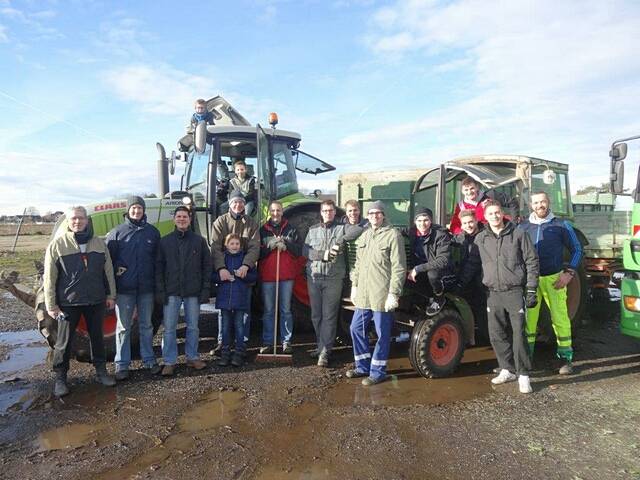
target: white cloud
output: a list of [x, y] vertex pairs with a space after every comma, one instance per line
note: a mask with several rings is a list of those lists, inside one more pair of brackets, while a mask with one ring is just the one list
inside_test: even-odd
[[[372, 16], [370, 32], [366, 36], [367, 45], [377, 56], [411, 64], [418, 61], [433, 65], [426, 76], [435, 88], [429, 94], [444, 100], [444, 106], [418, 116], [416, 120], [344, 135], [340, 142], [342, 148], [359, 150], [361, 154], [380, 162], [389, 143], [402, 152], [408, 142], [432, 159], [431, 151], [455, 150], [454, 156], [473, 153], [522, 153], [568, 162], [580, 180], [607, 174], [606, 158], [608, 142], [614, 137], [638, 132], [637, 112], [640, 105], [640, 62], [635, 51], [640, 37], [640, 5], [630, 2], [559, 2], [550, 0], [501, 2], [465, 0], [444, 3], [416, 0], [401, 0], [376, 11]], [[437, 77], [455, 74], [468, 81], [463, 92], [452, 90], [451, 82], [436, 82]]]
[[5, 26], [1, 25], [0, 25], [0, 43], [7, 43], [9, 40], [9, 38], [6, 32], [7, 32], [7, 28]]
[[104, 74], [105, 82], [121, 99], [138, 105], [143, 112], [167, 115], [184, 115], [185, 111], [189, 111], [195, 99], [215, 92], [214, 82], [209, 78], [179, 71], [163, 65], [152, 67], [148, 65], [140, 64], [112, 69]]
[[126, 17], [121, 17], [114, 20], [105, 21], [101, 23], [95, 42], [99, 49], [105, 52], [127, 58], [136, 57], [141, 58], [145, 57], [146, 53], [145, 45], [154, 39], [153, 35], [144, 29], [144, 23], [137, 19]]
[[[3, 153], [3, 161], [12, 166], [11, 172], [0, 177], [0, 189], [3, 193], [0, 203], [0, 214], [18, 214], [27, 206], [34, 206], [42, 212], [50, 210], [63, 209], [72, 204], [87, 204], [108, 200], [124, 193], [144, 193], [155, 192], [157, 188], [155, 163], [150, 161], [136, 164], [135, 169], [131, 168], [131, 158], [149, 158], [151, 149], [136, 144], [110, 143], [101, 142], [80, 144], [69, 150], [61, 153], [42, 151], [32, 153], [10, 152]], [[87, 163], [87, 156], [91, 155], [91, 162]]]

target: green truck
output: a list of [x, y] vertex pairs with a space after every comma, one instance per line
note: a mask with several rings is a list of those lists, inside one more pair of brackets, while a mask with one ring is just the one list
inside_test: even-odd
[[[314, 176], [336, 169], [327, 163], [300, 150], [301, 137], [299, 133], [276, 128], [278, 115], [269, 115], [270, 126], [266, 128], [251, 124], [223, 98], [219, 96], [207, 101], [207, 109], [214, 114], [215, 125], [206, 125], [203, 121], [190, 133], [178, 140], [178, 152], [173, 152], [168, 159], [164, 147], [158, 143], [158, 197], [145, 199], [147, 219], [164, 235], [174, 230], [172, 214], [177, 205], [189, 204], [194, 214], [193, 228], [210, 243], [211, 226], [220, 211], [220, 205], [225, 199], [220, 197], [218, 188], [233, 175], [231, 167], [235, 159], [242, 158], [247, 164], [247, 172], [257, 178], [258, 206], [253, 215], [259, 224], [264, 223], [269, 201], [277, 199], [283, 203], [285, 217], [296, 227], [303, 239], [311, 223], [319, 221], [319, 192], [309, 195], [303, 194], [298, 183], [302, 176]], [[95, 233], [103, 237], [115, 226], [121, 223], [126, 207], [126, 199], [116, 199], [86, 205]], [[56, 323], [47, 313], [43, 303], [44, 296], [41, 288], [35, 299], [39, 329], [52, 347], [55, 343]], [[294, 299], [297, 317], [309, 318], [309, 303], [304, 275], [300, 273], [294, 284]], [[109, 355], [113, 355], [115, 347], [114, 337], [116, 324], [115, 311], [108, 311], [104, 323], [105, 346]], [[88, 357], [88, 335], [85, 324], [81, 320], [74, 350], [77, 358], [84, 359]], [[169, 175], [175, 173], [177, 161], [185, 162], [179, 190], [169, 191]], [[202, 332], [213, 334], [215, 329], [210, 307], [204, 306]], [[57, 223], [52, 236], [62, 232], [67, 220], [63, 216]], [[161, 323], [161, 309], [157, 308], [153, 315], [156, 328]], [[137, 328], [134, 321], [132, 332], [132, 344], [137, 345]]]
[[[633, 204], [631, 216], [631, 224], [628, 232], [630, 236], [623, 243], [623, 256], [624, 276], [621, 283], [621, 312], [620, 327], [622, 333], [633, 337], [640, 338], [640, 169], [634, 181], [634, 188], [630, 194], [633, 200]], [[611, 146], [610, 153], [610, 173], [611, 191], [620, 195], [627, 195], [624, 186], [624, 161], [627, 156], [628, 149], [627, 142], [638, 140], [640, 136], [634, 136], [614, 141]]]
[[[358, 173], [341, 175], [338, 184], [338, 202], [340, 206], [350, 199], [358, 199], [364, 212], [370, 203], [377, 200], [385, 201], [388, 221], [399, 229], [412, 224], [414, 210], [419, 206], [432, 208], [435, 222], [445, 226], [450, 223], [456, 204], [461, 198], [461, 182], [467, 175], [479, 182], [483, 189], [507, 204], [508, 214], [514, 219], [529, 214], [529, 198], [532, 191], [543, 190], [549, 194], [555, 216], [574, 221], [581, 217], [574, 214], [569, 182], [569, 168], [566, 164], [520, 155], [480, 155], [457, 158], [431, 169]], [[396, 325], [411, 332], [409, 354], [413, 367], [424, 377], [435, 377], [448, 375], [454, 371], [460, 362], [465, 347], [477, 344], [477, 325], [483, 318], [483, 312], [473, 312], [462, 298], [449, 293], [447, 305], [435, 318], [425, 315], [426, 300], [423, 294], [406, 285], [396, 315]], [[576, 232], [587, 253], [578, 273], [568, 286], [568, 310], [575, 330], [588, 301], [589, 283], [596, 280], [600, 283], [603, 272], [613, 273], [620, 252], [606, 239], [600, 237], [608, 231], [607, 220], [596, 229], [592, 229], [585, 235], [586, 226], [594, 222], [592, 218], [582, 217], [583, 222], [576, 224]], [[546, 305], [542, 312], [539, 335], [542, 340], [554, 339]], [[590, 249], [590, 242], [599, 239], [602, 244]], [[353, 248], [349, 248], [350, 262], [354, 260]], [[352, 308], [345, 299], [345, 308]], [[412, 258], [408, 255], [409, 267]]]

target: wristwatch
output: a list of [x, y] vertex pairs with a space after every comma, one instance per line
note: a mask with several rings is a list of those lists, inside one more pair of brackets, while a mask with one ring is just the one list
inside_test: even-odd
[[575, 270], [569, 269], [564, 269], [564, 273], [567, 273], [573, 277], [574, 275], [575, 277]]

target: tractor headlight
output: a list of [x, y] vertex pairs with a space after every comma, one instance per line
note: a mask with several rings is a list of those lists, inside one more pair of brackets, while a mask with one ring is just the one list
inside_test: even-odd
[[625, 295], [623, 299], [624, 305], [627, 310], [635, 312], [640, 312], [640, 297], [633, 296], [629, 296]]

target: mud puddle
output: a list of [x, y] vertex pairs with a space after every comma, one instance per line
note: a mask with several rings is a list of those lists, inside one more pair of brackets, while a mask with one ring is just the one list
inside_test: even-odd
[[15, 377], [19, 374], [32, 368], [37, 365], [41, 364], [45, 361], [49, 348], [46, 344], [41, 334], [36, 330], [28, 330], [30, 331], [8, 332], [4, 332], [0, 333], [0, 347], [6, 351], [6, 360], [0, 362], [0, 381], [5, 381]]
[[34, 394], [30, 388], [18, 388], [13, 390], [1, 393], [0, 394], [0, 416], [5, 415], [11, 411], [18, 411], [23, 412], [29, 409], [35, 400]]
[[145, 470], [156, 470], [160, 468], [162, 463], [169, 460], [173, 457], [181, 457], [194, 448], [196, 440], [193, 434], [202, 432], [228, 424], [233, 420], [235, 411], [243, 405], [245, 396], [243, 392], [237, 391], [216, 391], [208, 394], [180, 417], [176, 425], [176, 432], [163, 439], [137, 431], [135, 433], [148, 437], [155, 443], [152, 448], [129, 463], [117, 468], [107, 470], [93, 477], [96, 480], [107, 480], [115, 478], [128, 478]]
[[409, 361], [406, 357], [389, 359], [387, 371], [390, 377], [388, 381], [369, 387], [361, 386], [361, 379], [346, 379], [328, 391], [326, 399], [331, 404], [340, 406], [359, 405], [393, 406], [412, 405], [437, 405], [468, 400], [488, 394], [493, 391], [490, 384], [491, 372], [496, 363], [494, 354], [491, 347], [478, 347], [466, 350], [460, 366], [454, 376], [437, 379], [426, 379], [418, 375], [412, 368]]
[[81, 447], [97, 440], [99, 434], [106, 426], [102, 424], [83, 424], [77, 423], [63, 426], [41, 433], [37, 439], [36, 446], [38, 451], [59, 450], [76, 448]]

